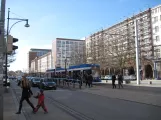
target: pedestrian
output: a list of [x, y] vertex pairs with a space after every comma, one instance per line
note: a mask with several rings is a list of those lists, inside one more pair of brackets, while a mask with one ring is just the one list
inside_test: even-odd
[[88, 82], [88, 75], [85, 71], [84, 76], [84, 78], [86, 86], [87, 88]]
[[35, 108], [34, 105], [31, 103], [29, 99], [33, 94], [31, 90], [30, 84], [28, 80], [26, 79], [26, 75], [23, 75], [22, 77], [22, 81], [18, 84], [20, 85], [22, 89], [22, 93], [19, 105], [19, 109], [17, 113], [15, 114], [21, 114], [22, 104], [25, 99], [29, 105], [30, 105], [34, 112]]
[[123, 84], [123, 77], [121, 73], [118, 75], [118, 82], [119, 90], [121, 86], [123, 88], [122, 82]]
[[81, 72], [79, 75], [78, 73], [79, 78], [78, 76], [79, 84], [81, 87], [82, 85], [83, 77]]
[[88, 84], [89, 88], [92, 87], [93, 77], [91, 73], [88, 77]]
[[114, 90], [116, 87], [115, 81], [116, 79], [116, 75], [114, 73], [112, 76], [112, 85]]
[[36, 96], [33, 96], [38, 99], [38, 102], [35, 110], [34, 111], [35, 114], [41, 106], [42, 107], [44, 111], [44, 114], [48, 113], [47, 109], [45, 105], [44, 100], [45, 98], [44, 93], [42, 89], [40, 89], [40, 93], [39, 91]]

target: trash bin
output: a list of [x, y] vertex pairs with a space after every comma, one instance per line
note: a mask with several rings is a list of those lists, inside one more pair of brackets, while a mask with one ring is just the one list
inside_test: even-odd
[[130, 82], [130, 80], [125, 80], [125, 84], [129, 84]]

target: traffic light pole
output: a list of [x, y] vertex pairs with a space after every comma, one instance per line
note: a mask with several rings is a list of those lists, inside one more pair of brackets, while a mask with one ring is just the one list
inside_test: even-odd
[[6, 0], [1, 0], [1, 7], [0, 11], [1, 9], [0, 22], [0, 48], [1, 46], [0, 51], [0, 120], [3, 120], [3, 91], [4, 93], [3, 89], [4, 91], [3, 86], [3, 73], [4, 75], [3, 70], [3, 65], [5, 61], [4, 62], [5, 56], [5, 46], [4, 31], [5, 17], [5, 12]]
[[8, 39], [9, 31], [9, 26], [10, 12], [10, 8], [8, 8], [8, 13], [7, 17], [8, 15], [7, 20], [7, 28], [6, 41], [6, 53], [5, 58], [6, 56], [5, 61], [5, 76], [6, 74], [5, 80], [6, 86], [7, 84], [8, 74], [7, 69], [8, 63], [8, 59], [7, 46]]
[[[6, 33], [7, 31], [6, 36], [6, 48], [5, 61], [5, 72], [6, 78], [5, 76], [5, 81], [7, 84], [8, 72], [7, 74], [8, 60], [8, 51], [7, 47], [8, 39], [9, 34], [13, 26], [18, 23], [24, 21], [26, 21], [25, 27], [30, 27], [28, 23], [28, 19], [12, 18], [10, 18], [10, 8], [8, 8], [7, 22], [7, 29]], [[9, 23], [10, 19], [13, 20], [19, 20], [13, 24], [9, 30]]]

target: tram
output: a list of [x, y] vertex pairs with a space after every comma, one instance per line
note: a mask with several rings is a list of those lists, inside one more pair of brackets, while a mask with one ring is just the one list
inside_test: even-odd
[[77, 79], [79, 75], [82, 75], [83, 78], [85, 73], [87, 73], [89, 75], [91, 74], [93, 77], [93, 82], [101, 82], [100, 67], [98, 64], [81, 64], [79, 65], [69, 66], [69, 68], [65, 69], [64, 68], [48, 69], [46, 72], [47, 77], [56, 78], [64, 78], [65, 76], [66, 75], [67, 75], [69, 79]]

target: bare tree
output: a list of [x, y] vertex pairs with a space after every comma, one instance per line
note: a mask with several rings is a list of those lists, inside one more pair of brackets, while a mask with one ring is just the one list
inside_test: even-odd
[[119, 35], [115, 34], [117, 35], [108, 36], [108, 38], [106, 38], [106, 40], [104, 44], [106, 45], [105, 52], [106, 50], [106, 53], [110, 59], [110, 63], [113, 63], [112, 67], [113, 65], [115, 68], [119, 68], [122, 72], [122, 69], [128, 66], [129, 62], [130, 59], [134, 57], [135, 53], [134, 55], [135, 51], [134, 53], [134, 47], [129, 45], [128, 38], [120, 35], [118, 34]]
[[14, 50], [12, 53], [8, 55], [8, 64], [9, 64], [15, 61], [17, 59], [15, 58], [16, 52]]
[[72, 51], [70, 54], [70, 65], [76, 65], [86, 63], [86, 56], [85, 51], [86, 53], [85, 46], [85, 45], [82, 47], [83, 48], [78, 50], [77, 48], [73, 48], [72, 46], [71, 50], [72, 48], [71, 52]]

